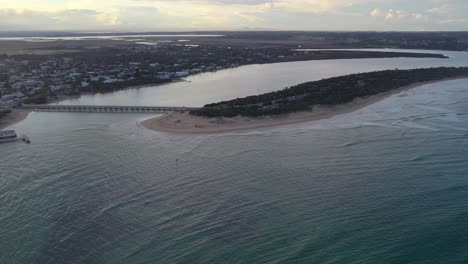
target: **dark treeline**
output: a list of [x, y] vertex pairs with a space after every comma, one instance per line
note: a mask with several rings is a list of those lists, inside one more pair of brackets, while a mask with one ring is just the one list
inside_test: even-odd
[[301, 111], [310, 111], [314, 105], [333, 105], [347, 103], [356, 98], [374, 95], [416, 83], [439, 80], [446, 78], [455, 77], [468, 76], [468, 67], [460, 68], [450, 68], [442, 67], [437, 68], [406, 70], [390, 70], [343, 76], [320, 80], [301, 84], [275, 92], [268, 93], [256, 96], [251, 96], [207, 105], [200, 109], [190, 113], [197, 116], [215, 117], [254, 116], [275, 115], [284, 114]]

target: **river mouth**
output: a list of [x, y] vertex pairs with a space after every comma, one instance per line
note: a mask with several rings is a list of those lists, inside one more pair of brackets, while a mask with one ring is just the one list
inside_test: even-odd
[[[414, 250], [424, 252], [419, 255], [446, 263], [451, 261], [435, 251], [425, 251], [428, 235], [436, 246], [441, 238], [452, 248], [462, 247], [450, 232], [465, 234], [465, 219], [459, 217], [468, 203], [465, 178], [468, 122], [466, 81], [458, 80], [413, 89], [354, 112], [323, 120], [286, 127], [211, 135], [180, 136], [151, 132], [138, 124], [153, 115], [125, 114], [48, 113], [34, 113], [13, 128], [31, 137], [32, 144], [7, 144], [1, 146], [0, 166], [2, 194], [0, 231], [5, 239], [0, 242], [1, 256], [8, 263], [42, 263], [61, 257], [64, 263], [115, 263], [114, 259], [137, 263], [163, 258], [171, 262], [190, 262], [193, 258], [166, 251], [169, 245], [177, 244], [181, 251], [192, 251], [203, 259], [223, 260], [231, 252], [254, 263], [258, 257], [273, 262], [282, 256], [285, 249], [294, 257], [309, 260], [342, 258], [357, 264], [363, 257], [387, 262], [414, 257]], [[379, 254], [409, 240], [422, 242], [398, 251], [397, 255]], [[330, 251], [303, 250], [317, 245], [334, 249]], [[258, 254], [258, 246], [267, 252]]]
[[[266, 262], [343, 263], [403, 263], [428, 260], [437, 263], [463, 263], [467, 230], [468, 192], [467, 172], [468, 94], [466, 80], [457, 80], [415, 88], [353, 112], [322, 120], [289, 126], [213, 135], [185, 136], [151, 132], [140, 125], [154, 114], [33, 113], [11, 128], [29, 136], [33, 144], [2, 144], [0, 158], [0, 262], [5, 263], [155, 263], [234, 263], [240, 260], [250, 263]], [[192, 101], [195, 106], [239, 95], [265, 92], [301, 82], [372, 69], [438, 66], [446, 62], [453, 66], [468, 66], [468, 60], [464, 53], [451, 53], [449, 60], [403, 59], [276, 64], [271, 66], [254, 65], [191, 78], [191, 85], [173, 84], [151, 88], [136, 89], [105, 95], [84, 96], [69, 104], [102, 104], [182, 105]]]

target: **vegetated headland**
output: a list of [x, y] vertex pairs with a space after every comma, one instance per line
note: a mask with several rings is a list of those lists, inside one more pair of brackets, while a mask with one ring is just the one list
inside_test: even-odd
[[454, 68], [441, 67], [436, 68], [405, 70], [390, 70], [348, 75], [304, 83], [274, 92], [210, 104], [186, 114], [173, 113], [143, 122], [146, 127], [159, 131], [188, 133], [199, 132], [206, 133], [230, 131], [297, 123], [331, 117], [337, 114], [353, 111], [380, 100], [389, 95], [422, 85], [447, 80], [462, 78], [468, 78], [468, 67]]
[[301, 111], [307, 111], [316, 105], [334, 105], [347, 103], [356, 98], [374, 95], [414, 83], [438, 80], [445, 78], [464, 76], [468, 76], [468, 68], [433, 68], [429, 69], [399, 70], [391, 70], [349, 75], [300, 84], [280, 91], [226, 101], [207, 105], [199, 110], [193, 111], [190, 114], [209, 117], [221, 117], [248, 116], [253, 117], [269, 115], [278, 115]]

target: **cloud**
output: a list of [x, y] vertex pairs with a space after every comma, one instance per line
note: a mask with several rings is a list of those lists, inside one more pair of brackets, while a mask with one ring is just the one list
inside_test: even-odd
[[26, 9], [0, 9], [0, 25], [4, 28], [8, 28], [10, 31], [18, 28], [23, 29], [31, 29], [45, 27], [58, 29], [61, 25], [68, 26], [72, 26], [72, 24], [80, 25], [86, 27], [86, 26], [93, 27], [96, 23], [90, 23], [91, 20], [95, 22], [100, 13], [93, 10], [77, 9], [64, 10], [51, 12], [43, 12]]
[[449, 19], [441, 20], [437, 21], [437, 23], [442, 25], [451, 24], [457, 24], [464, 23], [468, 22], [468, 20], [463, 18], [459, 18], [461, 19]]
[[370, 12], [370, 15], [374, 17], [380, 17], [382, 15], [382, 11], [378, 8], [376, 8]]
[[427, 10], [426, 9], [426, 13], [437, 14], [445, 14], [450, 13], [451, 10], [452, 12], [452, 8], [448, 5], [442, 5], [442, 6], [431, 8]]
[[428, 17], [421, 13], [413, 13], [411, 14], [412, 18], [413, 18], [417, 20], [427, 20], [428, 18]]
[[404, 19], [408, 17], [408, 14], [406, 12], [399, 10], [395, 10], [391, 9], [386, 13], [385, 18], [387, 20], [397, 20]]
[[52, 11], [38, 11], [27, 9], [0, 9], [0, 27], [9, 30], [34, 30], [38, 29], [45, 30], [84, 30], [107, 29], [113, 29], [128, 28], [132, 25], [136, 26], [135, 23], [139, 23], [143, 26], [150, 17], [154, 17], [158, 10], [153, 7], [127, 7], [125, 8], [111, 8], [103, 12], [87, 9], [68, 9]]
[[429, 20], [429, 17], [422, 13], [415, 12], [413, 13], [401, 10], [397, 10], [389, 9], [388, 11], [384, 12], [380, 9], [379, 8], [375, 8], [374, 10], [369, 13], [373, 17], [382, 18], [387, 21], [392, 21], [413, 20], [425, 20], [425, 21]]
[[149, 31], [166, 30], [239, 30], [245, 28], [265, 28], [285, 30], [412, 30], [427, 27], [435, 30], [452, 29], [467, 30], [468, 26], [465, 20], [467, 10], [463, 0], [440, 0], [414, 1], [410, 3], [406, 0], [76, 0], [24, 0], [18, 1], [0, 0], [0, 30], [121, 30]]
[[342, 9], [356, 5], [371, 2], [376, 0], [350, 0], [346, 1], [340, 0], [189, 0], [132, 0], [138, 2], [152, 2], [157, 4], [168, 3], [184, 3], [187, 5], [194, 5], [192, 4], [201, 5], [222, 6], [222, 8], [232, 8], [232, 6], [264, 6], [287, 12], [310, 13], [317, 13], [336, 12]]

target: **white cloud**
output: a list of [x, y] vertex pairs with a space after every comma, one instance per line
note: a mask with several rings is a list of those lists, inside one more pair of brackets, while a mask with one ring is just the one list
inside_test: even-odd
[[449, 5], [441, 5], [443, 6], [436, 7], [426, 10], [426, 13], [437, 14], [445, 14], [449, 13], [452, 9]]
[[370, 15], [374, 17], [378, 17], [382, 16], [383, 13], [382, 13], [381, 9], [377, 8], [375, 8], [375, 9], [371, 11]]
[[132, 21], [142, 23], [141, 26], [153, 16], [156, 14], [157, 10], [151, 7], [143, 8], [135, 8], [130, 7], [126, 8], [111, 8], [103, 12], [87, 9], [68, 9], [49, 11], [38, 11], [27, 9], [0, 9], [0, 28], [8, 30], [32, 30], [36, 29], [47, 30], [83, 30], [106, 29], [112, 29], [116, 30], [128, 28]]
[[[464, 30], [468, 29], [465, 20], [466, 4], [460, 4], [458, 0], [441, 0], [419, 1], [410, 5], [407, 0], [75, 0], [22, 0], [18, 1], [0, 0], [0, 30], [34, 29], [51, 30], [79, 30], [104, 29], [123, 30], [238, 30], [244, 28], [264, 28], [288, 30], [404, 30], [448, 24], [447, 28]], [[388, 8], [390, 4], [395, 5], [393, 9]], [[444, 29], [441, 25], [437, 29]]]
[[387, 20], [399, 20], [407, 18], [410, 15], [406, 12], [401, 10], [395, 10], [391, 9], [386, 13], [385, 18]]
[[419, 13], [413, 13], [411, 14], [412, 18], [413, 18], [417, 20], [426, 20], [428, 19], [427, 16], [423, 15], [425, 14]]
[[389, 9], [388, 11], [384, 12], [378, 8], [377, 8], [372, 11], [371, 11], [370, 15], [373, 17], [381, 17], [388, 21], [416, 20], [425, 20], [425, 21], [429, 20], [428, 16], [422, 13], [412, 13], [402, 10], [397, 10]]
[[450, 24], [457, 24], [464, 23], [468, 22], [468, 20], [463, 18], [459, 18], [461, 19], [450, 19], [440, 20], [436, 23], [443, 25]]

